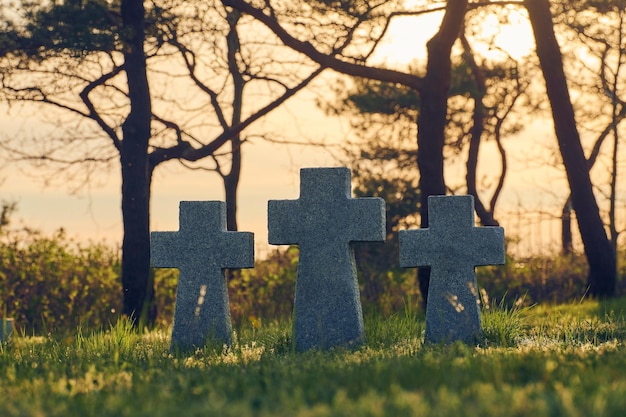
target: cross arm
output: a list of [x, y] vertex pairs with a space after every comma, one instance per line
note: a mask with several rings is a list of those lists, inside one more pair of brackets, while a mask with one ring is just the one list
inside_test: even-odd
[[159, 268], [180, 268], [180, 261], [178, 257], [179, 250], [177, 250], [179, 237], [178, 236], [178, 232], [152, 232], [151, 235], [150, 250], [151, 254], [150, 258], [151, 266]]
[[430, 266], [433, 259], [433, 251], [438, 251], [433, 246], [430, 229], [416, 229], [414, 230], [405, 230], [399, 231], [400, 263], [400, 267], [415, 267]]
[[374, 197], [369, 198], [360, 198], [351, 200], [351, 207], [347, 214], [349, 218], [348, 222], [354, 226], [351, 235], [352, 241], [359, 242], [364, 242], [368, 241], [373, 242], [380, 241], [384, 242], [386, 239], [386, 213], [385, 202], [382, 198]]
[[299, 200], [270, 200], [268, 203], [268, 240], [270, 244], [278, 245], [295, 244], [299, 244], [297, 236], [299, 236], [299, 226], [300, 220], [299, 216], [300, 210]]
[[225, 237], [223, 240], [221, 251], [224, 255], [222, 266], [225, 268], [254, 268], [254, 234], [250, 232], [226, 232]]

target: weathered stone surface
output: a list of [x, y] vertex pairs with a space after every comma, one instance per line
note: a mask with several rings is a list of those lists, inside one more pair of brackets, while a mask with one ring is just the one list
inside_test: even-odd
[[269, 240], [271, 244], [299, 244], [300, 254], [297, 276], [294, 312], [294, 341], [296, 350], [325, 349], [337, 346], [356, 346], [364, 342], [363, 319], [352, 242], [363, 241], [385, 241], [385, 202], [379, 198], [351, 198], [351, 174], [348, 168], [307, 168], [301, 170], [301, 194], [298, 200], [276, 200], [268, 202], [268, 218]]
[[230, 345], [232, 339], [232, 330], [226, 279], [224, 268], [250, 268], [254, 266], [254, 233], [226, 231], [226, 207], [224, 202], [218, 201], [197, 202], [181, 201], [180, 205], [179, 220], [179, 232], [151, 232], [151, 262], [154, 267], [165, 268], [176, 268], [180, 270], [176, 299], [174, 322], [172, 336], [172, 348], [185, 350], [204, 346], [208, 341]]
[[0, 342], [7, 342], [11, 338], [14, 331], [14, 318], [0, 318]]
[[423, 229], [400, 231], [399, 235], [400, 249], [400, 264], [404, 267], [430, 266], [431, 270], [426, 317], [425, 343], [450, 343], [456, 341], [474, 343], [481, 335], [481, 325], [478, 288], [473, 267], [480, 265], [503, 264], [505, 260], [504, 239], [504, 230], [500, 227], [474, 227], [474, 201], [472, 196], [430, 196], [428, 200], [429, 208], [429, 228]]

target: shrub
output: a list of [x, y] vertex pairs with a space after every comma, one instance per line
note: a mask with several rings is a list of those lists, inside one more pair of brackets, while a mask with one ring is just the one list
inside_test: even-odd
[[401, 312], [409, 304], [418, 304], [421, 298], [417, 278], [417, 270], [402, 268], [398, 265], [399, 253], [399, 245], [397, 234], [390, 233], [387, 240], [384, 244], [380, 243], [363, 245], [357, 244], [355, 248], [356, 260], [363, 307], [367, 312], [371, 310], [387, 316], [395, 312]]
[[[229, 292], [233, 322], [237, 325], [245, 323], [258, 324], [262, 318], [279, 319], [288, 318], [292, 314], [299, 252], [295, 245], [287, 249], [277, 249], [270, 253], [266, 259], [256, 262], [255, 268], [237, 271], [231, 274], [229, 282]], [[359, 268], [359, 278], [363, 307], [366, 312], [375, 311], [386, 316], [399, 311], [403, 311], [408, 307], [407, 303], [416, 304], [420, 294], [417, 288], [415, 271], [396, 268], [381, 274], [360, 259]], [[363, 279], [364, 273], [370, 279]]]
[[288, 318], [292, 313], [295, 290], [296, 272], [299, 252], [297, 247], [293, 246], [285, 250], [277, 249], [270, 253], [265, 260], [257, 261], [254, 268], [237, 271], [231, 274], [229, 282], [229, 291], [232, 319], [236, 325], [248, 322], [256, 326], [260, 323], [261, 318]]
[[[502, 266], [490, 266], [477, 268], [477, 278], [479, 286], [487, 292], [490, 298], [499, 303], [503, 300], [509, 304], [523, 297], [525, 305], [540, 303], [551, 303], [556, 304], [586, 298], [588, 291], [587, 277], [589, 272], [586, 257], [578, 252], [570, 255], [548, 255], [517, 259], [507, 257], [506, 264]], [[625, 253], [621, 252], [618, 257], [618, 281], [615, 295], [622, 295], [626, 293], [626, 283], [623, 278], [626, 274]]]
[[119, 278], [119, 255], [116, 251], [101, 244], [80, 245], [68, 239], [63, 231], [59, 231], [49, 237], [30, 231], [4, 233], [0, 242], [0, 314], [13, 317], [24, 331], [39, 333], [45, 330], [75, 330], [79, 325], [98, 326], [108, 325], [118, 317], [121, 305], [121, 286]]
[[[76, 243], [60, 231], [48, 237], [29, 230], [14, 231], [0, 228], [0, 316], [14, 317], [20, 327], [28, 333], [39, 333], [47, 331], [64, 332], [74, 331], [79, 327], [101, 328], [117, 321], [121, 312], [122, 294], [120, 279], [120, 258], [118, 249], [95, 243], [84, 245]], [[566, 256], [541, 256], [525, 259], [507, 258], [506, 265], [476, 268], [478, 283], [484, 292], [483, 299], [509, 307], [522, 298], [525, 305], [544, 302], [559, 303], [583, 298], [586, 294], [587, 267], [585, 257], [581, 254]], [[267, 258], [256, 262], [255, 268], [230, 272], [228, 281], [232, 318], [235, 326], [251, 324], [256, 327], [265, 319], [286, 319], [292, 314], [299, 250], [295, 247], [275, 249]], [[415, 270], [390, 267], [382, 272], [363, 250], [357, 250], [362, 300], [365, 313], [387, 316], [400, 312], [414, 311], [419, 299], [419, 293]], [[177, 269], [155, 269], [154, 274], [155, 289], [154, 302], [158, 315], [157, 324], [164, 327], [172, 323], [178, 277]], [[626, 252], [619, 253], [620, 277], [626, 275]], [[619, 278], [617, 295], [626, 294], [626, 280]]]
[[170, 325], [173, 321], [176, 293], [179, 273], [178, 269], [160, 268], [153, 270], [154, 276], [154, 301], [157, 314], [156, 323], [157, 327], [165, 328]]

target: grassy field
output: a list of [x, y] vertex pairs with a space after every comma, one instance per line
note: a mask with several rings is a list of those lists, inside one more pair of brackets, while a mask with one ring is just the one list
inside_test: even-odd
[[265, 323], [259, 328], [238, 328], [233, 348], [208, 347], [189, 355], [170, 354], [166, 332], [135, 333], [123, 322], [103, 332], [77, 331], [75, 335], [64, 337], [17, 337], [8, 344], [0, 345], [0, 416], [172, 416], [177, 417], [208, 416], [492, 416], [625, 416], [626, 410], [626, 299], [602, 303], [591, 301], [574, 304], [506, 311], [496, 308], [484, 313], [485, 340], [480, 347], [454, 346], [422, 346], [423, 319], [409, 314], [386, 318], [366, 317], [368, 345], [355, 351], [341, 350], [295, 354], [290, 349], [288, 323]]

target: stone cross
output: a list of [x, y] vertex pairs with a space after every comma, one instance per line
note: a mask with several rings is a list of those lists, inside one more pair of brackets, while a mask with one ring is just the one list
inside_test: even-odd
[[400, 263], [402, 267], [431, 266], [426, 318], [425, 343], [450, 343], [458, 340], [467, 343], [475, 342], [481, 337], [480, 305], [479, 296], [474, 267], [480, 265], [503, 264], [505, 260], [504, 241], [504, 230], [500, 227], [474, 227], [474, 201], [472, 196], [429, 196], [428, 201], [429, 228], [423, 229], [399, 231]]
[[295, 350], [326, 349], [337, 346], [357, 346], [364, 341], [363, 319], [352, 242], [363, 241], [385, 241], [385, 201], [379, 198], [351, 198], [351, 174], [349, 169], [343, 168], [307, 168], [301, 170], [300, 198], [296, 200], [276, 200], [268, 202], [268, 221], [269, 243], [278, 245], [285, 244], [298, 244], [300, 251], [294, 305], [294, 319], [293, 332]]
[[232, 333], [225, 268], [250, 268], [254, 266], [254, 233], [226, 231], [226, 204], [220, 201], [193, 202], [183, 200], [180, 204], [179, 219], [179, 232], [151, 232], [151, 262], [154, 267], [165, 268], [178, 268], [180, 272], [177, 290], [171, 348], [186, 350], [204, 346], [209, 341], [230, 345], [232, 338]]
[[0, 342], [7, 342], [12, 336], [14, 329], [14, 318], [0, 318]]

